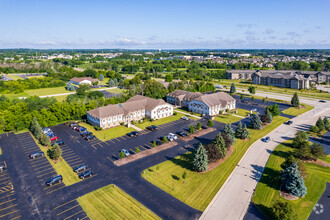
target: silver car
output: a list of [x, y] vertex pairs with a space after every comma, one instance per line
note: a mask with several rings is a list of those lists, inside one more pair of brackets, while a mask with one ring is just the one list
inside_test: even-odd
[[122, 151], [126, 157], [129, 156], [130, 156], [130, 154], [126, 149], [122, 149]]

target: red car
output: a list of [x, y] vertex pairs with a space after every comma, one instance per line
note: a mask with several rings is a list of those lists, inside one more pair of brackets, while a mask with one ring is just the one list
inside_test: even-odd
[[52, 141], [58, 140], [58, 137], [56, 136], [54, 136], [49, 139]]

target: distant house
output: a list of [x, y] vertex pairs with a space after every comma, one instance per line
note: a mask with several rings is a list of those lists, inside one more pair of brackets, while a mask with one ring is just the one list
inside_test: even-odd
[[99, 83], [99, 80], [98, 79], [94, 79], [90, 77], [76, 77], [69, 80], [71, 81], [68, 81], [72, 84], [79, 85], [83, 84], [92, 85], [94, 81], [95, 82]]
[[133, 120], [136, 121], [140, 120], [146, 117], [150, 119], [158, 119], [166, 117], [173, 115], [173, 106], [167, 103], [161, 99], [155, 99], [139, 95], [136, 95], [128, 100], [124, 103], [105, 106], [94, 109], [87, 112], [87, 119], [90, 124], [103, 128], [107, 128], [117, 126], [122, 123], [127, 124], [131, 123]]
[[236, 100], [231, 96], [225, 92], [221, 92], [209, 94], [204, 94], [197, 92], [190, 92], [182, 90], [177, 90], [168, 94], [166, 98], [167, 102], [179, 106], [186, 107], [189, 111], [209, 116], [213, 116], [219, 114], [220, 111], [225, 111], [226, 109], [231, 110], [236, 108]]

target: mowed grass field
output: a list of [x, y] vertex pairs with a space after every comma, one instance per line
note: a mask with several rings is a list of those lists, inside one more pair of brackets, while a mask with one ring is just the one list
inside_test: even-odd
[[47, 153], [48, 147], [45, 147], [39, 144], [38, 139], [37, 141], [31, 133], [31, 135], [35, 141], [38, 145], [41, 151], [43, 152], [50, 163], [55, 170], [58, 175], [62, 175], [63, 177], [63, 183], [67, 186], [74, 184], [80, 181], [82, 180], [78, 177], [78, 176], [64, 159], [61, 156], [60, 159], [61, 161], [55, 163], [55, 162], [48, 157]]
[[304, 104], [302, 108], [299, 108], [291, 107], [282, 111], [282, 113], [290, 115], [297, 116], [313, 109], [314, 109], [314, 106]]
[[196, 118], [189, 116], [187, 116], [183, 114], [177, 112], [177, 115], [174, 115], [159, 119], [152, 121], [147, 120], [144, 122], [140, 124], [136, 124], [136, 126], [142, 129], [144, 129], [149, 126], [151, 125], [155, 125], [157, 126], [174, 121], [178, 120], [182, 117], [185, 116], [189, 118], [190, 119], [195, 120]]
[[[146, 173], [141, 175], [148, 181], [190, 206], [199, 210], [204, 211], [231, 173], [235, 167], [252, 143], [266, 135], [284, 122], [289, 119], [285, 117], [277, 116], [273, 119], [273, 123], [265, 127], [261, 130], [250, 130], [251, 133], [249, 141], [237, 140], [234, 144], [234, 151], [223, 163], [216, 168], [206, 173], [198, 173], [193, 171], [191, 165], [192, 153], [188, 153], [164, 162], [143, 171]], [[186, 179], [181, 178], [185, 171], [187, 174]]]
[[230, 123], [234, 123], [238, 121], [242, 120], [242, 118], [234, 116], [230, 114], [226, 114], [224, 115], [220, 115], [215, 117], [214, 120], [215, 120], [219, 122], [227, 124]]
[[271, 217], [271, 208], [277, 200], [290, 203], [298, 219], [304, 220], [308, 218], [315, 205], [325, 190], [326, 182], [330, 182], [330, 168], [323, 167], [315, 164], [308, 163], [304, 163], [306, 168], [307, 176], [305, 180], [305, 185], [307, 188], [307, 193], [304, 198], [300, 198], [292, 201], [284, 199], [280, 196], [279, 190], [281, 182], [279, 177], [282, 170], [280, 166], [291, 153], [294, 149], [286, 145], [292, 142], [288, 141], [285, 145], [283, 144], [278, 145], [270, 156], [265, 168], [264, 172], [257, 186], [254, 194], [252, 200], [254, 203], [266, 216]]
[[79, 125], [85, 127], [87, 130], [92, 132], [98, 139], [102, 141], [106, 141], [111, 139], [125, 135], [125, 134], [135, 130], [135, 129], [131, 127], [129, 128], [121, 125], [116, 127], [106, 129], [99, 131], [95, 130], [93, 126], [89, 124], [82, 122], [80, 122]]
[[116, 186], [112, 185], [107, 186], [87, 194], [83, 196], [78, 198], [79, 203], [90, 219], [95, 220], [118, 219], [146, 219], [151, 220], [156, 219], [160, 219], [159, 217], [136, 200], [122, 190]]

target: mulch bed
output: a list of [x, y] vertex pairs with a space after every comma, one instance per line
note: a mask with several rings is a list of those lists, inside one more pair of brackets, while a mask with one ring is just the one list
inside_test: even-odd
[[191, 140], [195, 138], [195, 137], [199, 137], [208, 133], [212, 132], [216, 130], [215, 128], [206, 128], [208, 129], [203, 129], [198, 131], [193, 134], [191, 134], [188, 136], [181, 138], [181, 140], [186, 142]]
[[304, 161], [308, 163], [312, 163], [325, 167], [330, 167], [330, 164], [324, 161], [318, 159], [316, 160], [312, 160]]
[[125, 165], [126, 164], [134, 161], [145, 157], [159, 152], [173, 147], [178, 145], [178, 143], [174, 141], [173, 142], [169, 142], [153, 148], [142, 151], [133, 155], [128, 156], [115, 161], [114, 164], [117, 166]]
[[300, 197], [294, 196], [281, 190], [280, 191], [280, 196], [284, 198], [284, 199], [291, 200], [296, 200]]
[[231, 146], [227, 149], [227, 153], [225, 157], [224, 158], [217, 160], [219, 161], [212, 162], [208, 165], [208, 169], [205, 171], [200, 173], [206, 173], [216, 168], [217, 167], [227, 159], [232, 153], [234, 149], [234, 148], [235, 147]]

